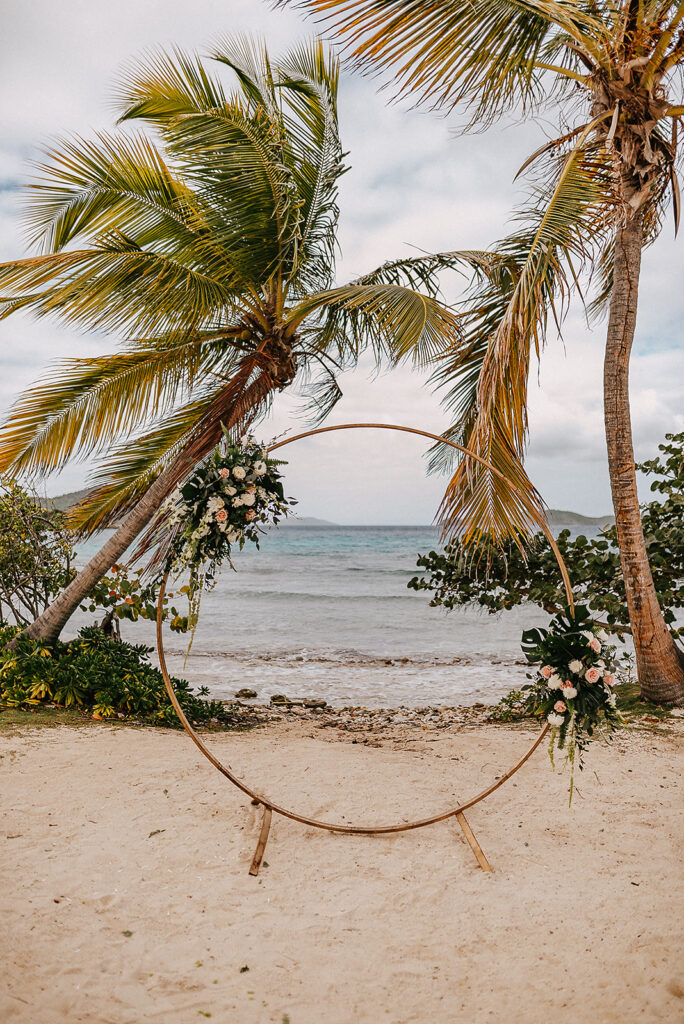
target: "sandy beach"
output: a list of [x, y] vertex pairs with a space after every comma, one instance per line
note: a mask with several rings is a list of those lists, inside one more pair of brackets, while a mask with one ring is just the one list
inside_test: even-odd
[[[22, 729], [2, 733], [2, 939], [4, 966], [0, 993], [0, 1018], [9, 1023], [182, 1024], [210, 1017], [222, 1024], [439, 1024], [495, 1022], [673, 1022], [684, 1018], [684, 996], [681, 851], [683, 751], [681, 723], [619, 736], [612, 746], [592, 745], [570, 810], [566, 774], [553, 774], [543, 749], [508, 783], [468, 814], [495, 873], [482, 873], [454, 821], [391, 837], [369, 838], [324, 833], [276, 816], [259, 878], [248, 875], [261, 814], [208, 764], [182, 732], [111, 725]], [[445, 729], [399, 728], [364, 736], [304, 722], [281, 721], [247, 732], [211, 736], [216, 753], [269, 795], [317, 816], [374, 824], [424, 815], [480, 790], [524, 751], [535, 733], [530, 727], [455, 725]]]

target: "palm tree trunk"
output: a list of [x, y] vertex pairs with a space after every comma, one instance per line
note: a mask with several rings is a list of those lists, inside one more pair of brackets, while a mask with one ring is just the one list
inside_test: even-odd
[[617, 231], [613, 283], [604, 366], [604, 413], [611, 485], [622, 570], [636, 655], [637, 673], [643, 697], [659, 703], [684, 705], [684, 663], [661, 612], [649, 564], [641, 522], [632, 439], [629, 397], [629, 359], [635, 332], [642, 243], [642, 217], [640, 211], [628, 218]]
[[121, 557], [142, 530], [150, 521], [178, 479], [192, 465], [182, 453], [152, 484], [145, 494], [125, 518], [117, 530], [43, 613], [31, 623], [24, 632], [24, 636], [49, 642], [56, 640], [67, 621], [99, 580]]

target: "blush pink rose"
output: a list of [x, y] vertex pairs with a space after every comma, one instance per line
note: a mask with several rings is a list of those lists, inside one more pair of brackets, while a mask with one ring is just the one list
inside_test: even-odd
[[226, 478], [230, 476], [230, 470], [224, 467], [220, 469], [219, 473], [222, 478]]
[[615, 685], [615, 678], [614, 674], [610, 673], [605, 673], [603, 677], [603, 681], [607, 686], [612, 687]]
[[552, 666], [547, 665], [542, 667], [540, 671], [541, 675], [546, 679], [550, 677], [553, 671]]
[[601, 645], [598, 639], [594, 637], [594, 638], [589, 641], [589, 646], [594, 652], [599, 653], [601, 650]]
[[598, 669], [592, 667], [587, 670], [585, 674], [585, 678], [590, 684], [594, 684], [598, 681], [600, 677], [600, 673]]
[[249, 509], [246, 513], [246, 517], [245, 517], [247, 521], [250, 521], [254, 519], [256, 515], [256, 513], [253, 509]]
[[224, 522], [229, 517], [225, 509], [220, 509], [216, 514], [215, 518], [217, 522]]
[[567, 709], [566, 705], [563, 700], [558, 700], [554, 705], [554, 710], [559, 713], [564, 713]]

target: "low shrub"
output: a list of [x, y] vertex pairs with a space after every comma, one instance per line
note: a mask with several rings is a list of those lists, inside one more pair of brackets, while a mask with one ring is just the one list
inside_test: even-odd
[[[150, 648], [144, 645], [109, 641], [98, 627], [84, 627], [75, 639], [66, 642], [58, 641], [49, 645], [22, 637], [11, 652], [3, 648], [20, 631], [17, 627], [0, 624], [0, 709], [13, 708], [28, 709], [37, 705], [54, 704], [64, 707], [78, 707], [105, 718], [116, 716], [133, 717], [155, 725], [176, 726], [180, 724], [165, 688], [161, 672], [149, 663]], [[209, 692], [204, 686], [196, 692], [185, 679], [172, 678], [174, 688], [185, 714], [194, 724], [234, 724], [233, 714], [220, 702], [203, 699]]]

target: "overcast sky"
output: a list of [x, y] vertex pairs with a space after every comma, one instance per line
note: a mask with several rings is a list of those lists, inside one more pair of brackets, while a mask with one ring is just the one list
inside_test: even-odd
[[[117, 0], [3, 0], [0, 52], [0, 260], [24, 254], [17, 188], [28, 176], [28, 162], [48, 137], [71, 130], [83, 135], [112, 124], [112, 87], [122, 63], [148, 47], [172, 43], [201, 50], [219, 35], [242, 31], [263, 32], [273, 53], [314, 28], [292, 11], [273, 11], [261, 0]], [[521, 163], [552, 131], [551, 123], [506, 124], [478, 136], [457, 136], [456, 121], [389, 105], [371, 80], [345, 74], [341, 90], [340, 119], [342, 138], [352, 170], [342, 179], [339, 282], [411, 251], [486, 247], [505, 232], [517, 195], [512, 179]], [[597, 516], [610, 510], [601, 399], [602, 355], [605, 325], [589, 330], [578, 307], [565, 324], [563, 343], [551, 339], [531, 388], [531, 427], [527, 469], [549, 505]], [[301, 512], [343, 522], [425, 523], [432, 519], [443, 485], [424, 476], [420, 442], [401, 436], [356, 431], [296, 444], [289, 450], [288, 491], [300, 499]], [[638, 336], [632, 362], [632, 411], [637, 457], [651, 457], [665, 432], [684, 429], [684, 352], [680, 328], [684, 321], [683, 252], [668, 222], [658, 243], [645, 254]], [[366, 366], [341, 378], [345, 395], [328, 422], [391, 421], [438, 431], [449, 422], [424, 380], [404, 368], [371, 381]], [[0, 411], [4, 414], [17, 394], [57, 358], [111, 351], [118, 339], [85, 336], [51, 323], [15, 317], [0, 324]], [[297, 403], [283, 395], [270, 421], [257, 431], [264, 438], [302, 424], [293, 418]], [[74, 489], [85, 484], [86, 466], [74, 464], [44, 484], [48, 493]]]

